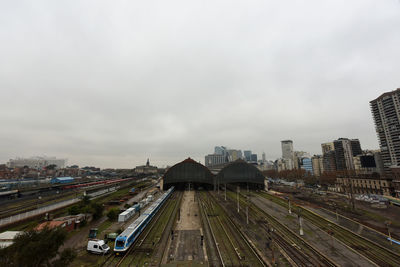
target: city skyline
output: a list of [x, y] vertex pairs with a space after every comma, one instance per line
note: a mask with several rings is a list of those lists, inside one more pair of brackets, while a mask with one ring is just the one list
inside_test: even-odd
[[341, 137], [358, 138], [364, 149], [379, 149], [378, 141], [370, 109], [369, 102], [382, 94], [400, 87], [397, 70], [400, 53], [399, 48], [400, 5], [398, 1], [313, 1], [305, 3], [268, 3], [264, 1], [252, 1], [244, 3], [217, 1], [211, 10], [207, 5], [182, 1], [133, 3], [83, 2], [54, 3], [50, 0], [34, 4], [10, 2], [0, 4], [0, 16], [5, 20], [0, 26], [0, 39], [3, 48], [0, 52], [0, 88], [2, 93], [0, 111], [0, 162], [5, 163], [11, 158], [50, 155], [68, 159], [69, 164], [119, 168], [128, 168], [144, 163], [148, 157], [157, 166], [173, 165], [189, 156], [204, 163], [204, 157], [214, 146], [219, 145], [251, 150], [258, 155], [265, 151], [267, 160], [279, 158], [281, 154], [280, 140], [293, 139], [295, 150], [321, 155], [321, 144]]

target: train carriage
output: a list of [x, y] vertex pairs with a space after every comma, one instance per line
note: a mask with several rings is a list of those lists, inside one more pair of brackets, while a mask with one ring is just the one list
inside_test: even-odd
[[135, 241], [140, 234], [151, 220], [160, 208], [165, 201], [171, 194], [174, 188], [172, 187], [165, 193], [156, 201], [140, 216], [130, 225], [117, 237], [115, 241], [114, 252], [117, 255], [124, 254]]

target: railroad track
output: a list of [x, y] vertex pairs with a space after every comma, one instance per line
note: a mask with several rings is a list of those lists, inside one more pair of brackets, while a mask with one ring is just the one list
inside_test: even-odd
[[210, 193], [202, 192], [200, 198], [202, 207], [215, 237], [219, 255], [222, 266], [267, 266], [249, 242], [242, 232], [230, 218], [228, 215], [217, 202], [215, 198]]
[[[330, 233], [338, 240], [345, 244], [353, 250], [367, 258], [371, 261], [380, 266], [400, 266], [400, 255], [389, 250], [384, 247], [353, 232], [339, 225], [320, 216], [301, 206], [297, 205], [302, 217], [309, 221], [324, 231]], [[263, 192], [257, 194], [267, 199], [271, 200], [287, 209], [287, 203], [282, 199]]]
[[209, 264], [212, 266], [220, 266], [225, 267], [225, 265], [218, 244], [216, 240], [215, 234], [211, 226], [211, 224], [204, 207], [205, 204], [203, 199], [201, 197], [199, 192], [196, 192], [196, 196], [198, 200], [199, 206], [199, 210], [201, 215], [200, 219], [201, 219], [204, 231], [205, 236], [205, 240], [203, 241], [207, 242], [208, 246], [206, 246], [207, 251], [208, 255]]
[[[272, 216], [265, 212], [261, 209], [254, 205], [249, 205], [249, 208], [253, 221], [257, 223], [257, 226], [263, 230], [266, 236], [270, 237], [271, 241], [281, 248], [291, 260], [291, 265], [304, 266], [339, 266], [323, 254], [310, 244]], [[245, 200], [246, 196], [239, 194], [240, 198], [240, 202], [242, 206], [247, 205]], [[228, 195], [231, 201], [235, 199], [235, 193], [229, 191]]]
[[22, 199], [21, 203], [11, 203], [4, 208], [3, 207], [0, 211], [0, 219], [18, 214], [29, 211], [34, 210], [38, 207], [42, 207], [47, 205], [52, 204], [51, 201], [69, 197], [74, 198], [75, 194], [76, 193], [65, 193], [63, 194], [55, 195], [53, 196], [45, 197], [39, 202], [37, 198], [33, 199], [25, 200], [24, 202]]

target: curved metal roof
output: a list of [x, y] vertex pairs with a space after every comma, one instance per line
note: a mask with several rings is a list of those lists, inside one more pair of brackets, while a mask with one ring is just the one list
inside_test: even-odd
[[164, 180], [164, 184], [187, 182], [204, 183], [213, 185], [213, 178], [214, 176], [207, 167], [197, 162], [190, 158], [189, 158], [173, 166], [165, 173], [163, 178]]
[[265, 177], [255, 166], [244, 161], [240, 159], [238, 159], [225, 167], [217, 174], [216, 178], [219, 183], [244, 183], [246, 182], [251, 183], [264, 184]]

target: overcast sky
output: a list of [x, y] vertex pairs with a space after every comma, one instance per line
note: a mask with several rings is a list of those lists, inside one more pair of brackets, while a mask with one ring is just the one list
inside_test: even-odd
[[176, 163], [189, 156], [204, 163], [204, 155], [212, 152], [217, 144], [239, 149], [250, 149], [260, 154], [264, 151], [270, 160], [281, 156], [280, 140], [293, 139], [295, 149], [321, 154], [320, 144], [340, 137], [359, 138], [363, 149], [379, 148], [368, 102], [383, 93], [400, 87], [400, 0], [285, 0], [281, 1], [255, 0], [238, 1], [232, 0], [94, 1], [12, 1], [0, 0], [0, 163], [6, 163], [10, 158], [48, 155], [68, 159], [68, 164], [91, 165], [102, 167], [132, 167], [144, 163], [149, 156], [151, 163], [159, 166]]

